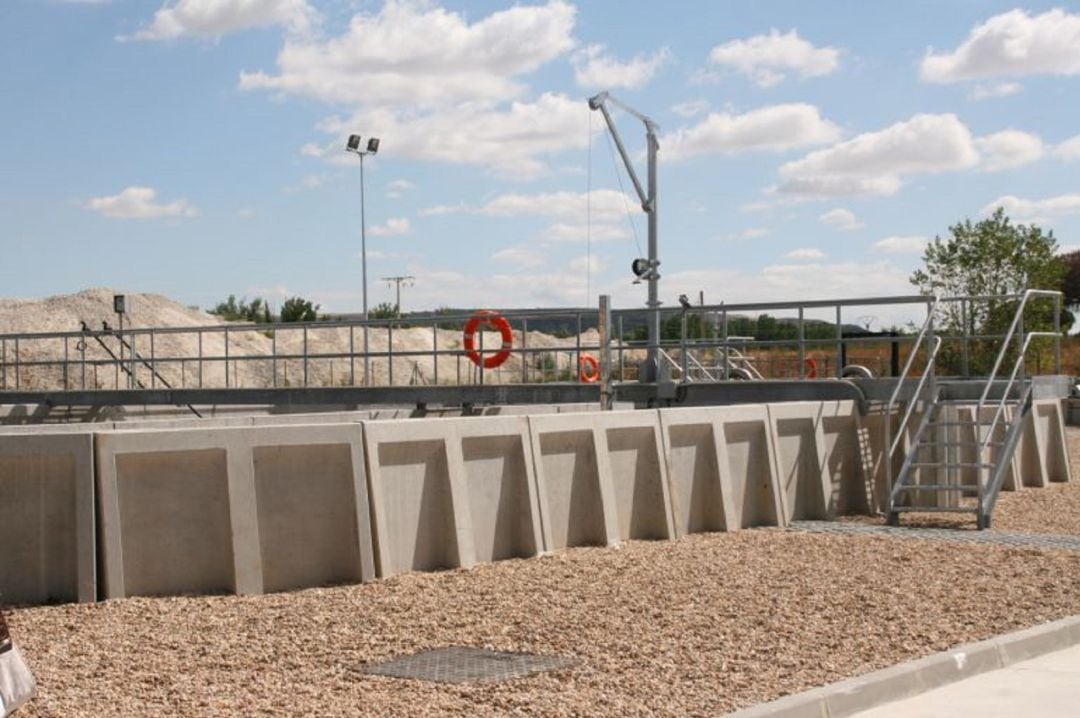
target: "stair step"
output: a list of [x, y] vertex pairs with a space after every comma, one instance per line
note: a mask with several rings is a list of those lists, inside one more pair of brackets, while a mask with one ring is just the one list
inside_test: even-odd
[[917, 468], [994, 468], [995, 464], [987, 462], [913, 462], [910, 467]]
[[927, 427], [942, 426], [961, 426], [965, 427], [984, 426], [990, 426], [993, 422], [989, 420], [984, 421], [932, 421], [927, 424]]
[[977, 513], [978, 509], [974, 506], [968, 507], [949, 507], [917, 506], [893, 506], [891, 511], [896, 512], [943, 513]]
[[[971, 448], [983, 446], [983, 442], [975, 441], [945, 442], [939, 442], [929, 440], [918, 442], [914, 448], [933, 447], [952, 447], [956, 448], [965, 447], [971, 447]], [[994, 442], [987, 442], [984, 446], [991, 447], [999, 447], [1004, 445], [1004, 442], [996, 441]]]
[[899, 491], [929, 491], [952, 492], [961, 492], [977, 494], [980, 488], [974, 485], [962, 486], [946, 484], [945, 485], [925, 484], [921, 485], [905, 485], [898, 488]]

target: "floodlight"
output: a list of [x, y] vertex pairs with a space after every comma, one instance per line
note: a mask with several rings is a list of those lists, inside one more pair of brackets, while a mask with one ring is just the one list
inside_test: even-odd
[[360, 146], [361, 138], [359, 135], [354, 134], [349, 136], [347, 143], [347, 151], [357, 152]]
[[643, 278], [648, 271], [650, 266], [648, 260], [644, 258], [637, 258], [632, 261], [631, 267], [633, 274], [639, 278]]
[[679, 294], [678, 300], [680, 304], [684, 310], [688, 310], [692, 308], [692, 305], [687, 295], [685, 294]]
[[379, 147], [380, 141], [378, 138], [369, 138], [367, 145], [367, 152], [373, 154], [377, 153]]

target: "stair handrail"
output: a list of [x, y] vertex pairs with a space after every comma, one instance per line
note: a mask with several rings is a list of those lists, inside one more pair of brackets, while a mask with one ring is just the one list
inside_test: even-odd
[[[896, 439], [892, 439], [891, 421], [892, 411], [904, 386], [923, 341], [930, 333], [940, 300], [934, 295], [925, 320], [918, 334], [888, 402], [885, 410], [886, 460], [887, 484], [891, 491], [892, 478], [891, 473], [891, 462], [899, 441], [902, 437], [915, 407], [915, 400], [909, 401], [905, 414], [898, 427]], [[942, 343], [941, 338], [934, 336], [932, 346], [928, 345], [928, 354], [926, 367], [916, 386], [913, 397], [920, 396], [927, 377], [932, 374], [937, 355]]]
[[[1002, 363], [1019, 326], [1028, 300], [1032, 298], [1062, 298], [1062, 292], [1053, 290], [1027, 289], [1024, 293], [1008, 329], [1002, 340], [1002, 344], [976, 407], [974, 419], [978, 421]], [[985, 449], [988, 445], [999, 418], [1003, 413], [1004, 407], [1020, 368], [1024, 363], [1024, 358], [1032, 337], [1047, 336], [1056, 336], [1056, 332], [1026, 332], [1022, 347], [1016, 358], [1012, 371], [997, 406], [993, 421], [988, 427], [981, 443], [981, 448]]]

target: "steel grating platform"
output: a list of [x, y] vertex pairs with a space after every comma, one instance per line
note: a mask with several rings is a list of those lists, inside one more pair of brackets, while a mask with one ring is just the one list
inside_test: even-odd
[[576, 659], [557, 656], [545, 656], [522, 653], [499, 652], [471, 647], [447, 647], [422, 652], [384, 662], [364, 666], [361, 671], [370, 674], [407, 679], [454, 683], [485, 682], [499, 682], [540, 672], [568, 668], [577, 664]]
[[941, 540], [965, 543], [998, 545], [1020, 548], [1080, 551], [1080, 536], [1024, 533], [1013, 533], [990, 530], [981, 531], [958, 528], [924, 528], [908, 526], [895, 527], [838, 521], [792, 521], [788, 530], [800, 532], [845, 535], [877, 535], [903, 538]]

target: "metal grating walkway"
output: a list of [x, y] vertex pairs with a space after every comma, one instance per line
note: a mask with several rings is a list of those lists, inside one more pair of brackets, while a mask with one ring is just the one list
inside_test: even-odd
[[497, 682], [528, 675], [537, 672], [567, 668], [577, 664], [576, 660], [559, 656], [545, 656], [520, 653], [507, 653], [469, 647], [447, 647], [422, 652], [380, 663], [367, 665], [362, 669], [364, 673], [400, 678], [455, 683], [478, 682]]
[[789, 526], [789, 530], [814, 533], [849, 535], [880, 535], [905, 538], [942, 540], [966, 543], [1000, 545], [1012, 547], [1080, 551], [1080, 536], [1024, 533], [1011, 533], [988, 530], [981, 531], [947, 528], [892, 527], [883, 525], [872, 525], [839, 521], [792, 521]]

